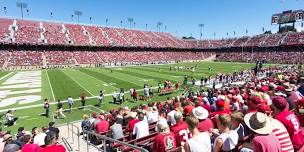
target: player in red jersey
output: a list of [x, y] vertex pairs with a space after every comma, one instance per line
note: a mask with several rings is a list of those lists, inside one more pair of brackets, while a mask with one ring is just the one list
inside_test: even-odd
[[183, 146], [183, 145], [191, 136], [191, 135], [188, 129], [188, 125], [183, 121], [183, 117], [181, 113], [180, 112], [176, 112], [174, 115], [174, 116], [176, 123], [175, 125], [171, 127], [171, 131], [175, 134], [177, 145], [178, 146]]

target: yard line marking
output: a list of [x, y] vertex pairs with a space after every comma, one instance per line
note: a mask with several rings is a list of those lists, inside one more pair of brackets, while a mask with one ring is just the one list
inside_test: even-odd
[[49, 84], [52, 94], [54, 102], [55, 100], [56, 102], [53, 90], [52, 85], [49, 78], [47, 70], [46, 69], [46, 73]]
[[0, 78], [0, 81], [4, 79], [13, 73], [14, 72], [11, 72], [9, 73], [4, 76]]
[[[38, 107], [42, 107], [42, 109], [44, 104], [37, 104], [35, 105], [26, 106], [22, 107], [10, 108], [12, 110], [18, 110], [31, 108]], [[91, 99], [96, 98], [96, 99], [100, 96], [90, 96], [92, 97], [87, 97], [87, 99]], [[106, 97], [107, 96], [112, 96], [113, 94], [113, 93], [111, 94], [107, 94], [103, 95]], [[9, 109], [2, 109], [4, 110], [0, 110], [0, 112], [5, 112]], [[58, 104], [57, 103], [57, 102], [51, 102], [50, 105]], [[61, 103], [67, 103], [67, 100], [63, 100], [65, 101], [61, 101]], [[139, 89], [136, 91], [140, 92], [144, 90], [143, 89]], [[78, 98], [76, 99], [73, 100], [75, 101], [80, 101], [80, 99]], [[125, 94], [129, 94], [129, 91], [128, 91], [126, 92], [125, 93]], [[154, 89], [155, 89], [159, 87], [151, 87]]]
[[28, 116], [21, 116], [23, 117], [19, 117], [19, 119], [24, 119], [30, 117]]
[[69, 77], [81, 87], [86, 91], [92, 96], [94, 96], [94, 94], [93, 94], [87, 89], [77, 81], [69, 75], [67, 74], [62, 70], [61, 70], [63, 73]]
[[[86, 74], [86, 73], [79, 70], [78, 71], [93, 78], [100, 82], [103, 82], [99, 84], [102, 84], [107, 83], [94, 77], [88, 74]], [[118, 88], [113, 86], [109, 86], [115, 89], [113, 90], [118, 90]]]

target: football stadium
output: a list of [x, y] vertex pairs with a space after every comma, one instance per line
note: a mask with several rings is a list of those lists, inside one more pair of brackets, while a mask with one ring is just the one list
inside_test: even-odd
[[304, 66], [304, 1], [298, 0], [243, 1], [239, 0], [229, 2], [224, 0], [188, 1], [130, 1], [110, 0], [100, 1], [94, 0], [86, 2], [78, 0], [73, 1], [69, 0], [65, 1], [1, 0], [0, 5], [0, 152], [121, 152], [304, 152]]

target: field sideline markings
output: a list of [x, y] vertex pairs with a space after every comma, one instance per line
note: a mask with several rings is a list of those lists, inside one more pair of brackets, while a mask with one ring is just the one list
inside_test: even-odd
[[11, 72], [9, 73], [4, 76], [0, 78], [0, 81], [4, 79], [13, 73], [15, 72]]
[[55, 100], [56, 102], [53, 90], [52, 85], [49, 78], [47, 69], [46, 72], [46, 73], [49, 84], [53, 98], [54, 102]]
[[[42, 109], [44, 104], [35, 104], [37, 105], [33, 105], [21, 107], [12, 108], [0, 110], [0, 112], [5, 112], [10, 109], [13, 110], [19, 110], [31, 108], [38, 107], [42, 107]], [[100, 96], [90, 96], [92, 97], [87, 97], [87, 99], [91, 99], [96, 98], [96, 99]], [[54, 102], [51, 102], [50, 105], [58, 104], [57, 103], [57, 101], [56, 103], [54, 99]], [[107, 96], [112, 96], [113, 94], [113, 93], [111, 94], [107, 94], [103, 95], [106, 97]], [[67, 100], [62, 100], [64, 101], [60, 101], [63, 103], [67, 103]], [[140, 92], [144, 90], [143, 89], [139, 89], [136, 91]], [[75, 101], [80, 101], [80, 99], [78, 98], [76, 99], [73, 100]], [[157, 87], [151, 87], [154, 89], [159, 88]], [[129, 91], [128, 91], [124, 94], [129, 94]]]
[[[86, 73], [79, 70], [78, 71], [84, 74], [89, 76], [90, 77], [94, 78], [95, 79], [103, 84], [108, 84], [106, 82], [98, 79]], [[120, 89], [114, 86], [110, 86], [112, 85], [108, 86], [108, 87], [112, 87], [115, 91], [116, 90]]]
[[94, 94], [93, 94], [87, 89], [77, 81], [69, 75], [67, 74], [62, 70], [60, 71], [62, 72], [67, 76], [73, 80], [75, 82], [86, 91], [92, 96], [94, 96]]
[[[126, 81], [126, 80], [116, 76], [113, 76], [116, 79], [120, 80], [120, 81], [123, 81], [135, 85], [135, 86], [142, 86], [134, 82], [132, 82], [132, 81], [130, 82], [130, 81]], [[105, 72], [102, 71], [102, 69], [98, 69], [93, 71], [99, 72], [97, 72], [106, 75], [106, 76], [111, 76], [111, 75], [105, 74]], [[99, 70], [97, 71], [97, 70]], [[131, 76], [131, 75], [130, 76]], [[138, 80], [137, 80], [138, 81]], [[140, 82], [139, 83], [140, 83]]]

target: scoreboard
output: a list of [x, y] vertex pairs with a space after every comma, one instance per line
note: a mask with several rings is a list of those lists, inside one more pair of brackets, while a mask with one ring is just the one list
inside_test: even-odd
[[298, 21], [303, 21], [304, 19], [303, 19], [304, 17], [303, 12], [304, 14], [303, 10], [297, 10], [293, 11], [291, 10], [287, 10], [289, 11], [285, 11], [281, 13], [279, 13], [272, 15], [271, 24], [279, 24], [292, 23]]

